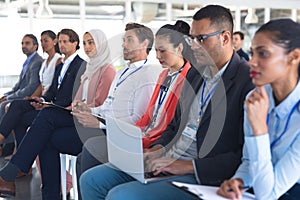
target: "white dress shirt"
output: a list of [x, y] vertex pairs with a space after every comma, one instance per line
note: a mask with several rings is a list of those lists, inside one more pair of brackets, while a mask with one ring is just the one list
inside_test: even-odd
[[[159, 75], [162, 70], [161, 66], [153, 64], [148, 64], [149, 61], [142, 60], [131, 64], [118, 71], [111, 85], [107, 99], [104, 102], [101, 106], [93, 108], [92, 109], [93, 114], [100, 114], [104, 119], [108, 116], [120, 119], [132, 124], [139, 120], [146, 110], [154, 89]], [[100, 124], [100, 128], [105, 128], [104, 124]]]

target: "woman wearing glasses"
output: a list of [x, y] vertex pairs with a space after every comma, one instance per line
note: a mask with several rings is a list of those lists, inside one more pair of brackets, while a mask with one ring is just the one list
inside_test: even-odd
[[224, 181], [218, 192], [221, 195], [233, 199], [239, 199], [244, 191], [242, 188], [246, 186], [253, 187], [254, 192], [257, 199], [278, 199], [283, 200], [300, 199], [300, 128], [299, 124], [300, 116], [300, 85], [299, 78], [300, 48], [300, 24], [288, 19], [273, 20], [263, 25], [255, 34], [251, 45], [252, 57], [249, 62], [250, 68], [250, 75], [256, 88], [248, 94], [245, 104], [246, 109], [244, 126], [245, 140], [242, 163], [231, 180]]

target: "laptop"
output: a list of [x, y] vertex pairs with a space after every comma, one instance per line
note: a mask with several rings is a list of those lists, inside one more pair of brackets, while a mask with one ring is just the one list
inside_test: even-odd
[[134, 178], [142, 183], [146, 184], [150, 182], [160, 180], [165, 178], [169, 178], [175, 175], [165, 174], [161, 174], [158, 176], [153, 176], [151, 172], [145, 172], [144, 167], [143, 149], [142, 140], [142, 130], [138, 127], [118, 119], [107, 117], [106, 121], [107, 139], [107, 143], [108, 159], [110, 163], [119, 169], [125, 172]]

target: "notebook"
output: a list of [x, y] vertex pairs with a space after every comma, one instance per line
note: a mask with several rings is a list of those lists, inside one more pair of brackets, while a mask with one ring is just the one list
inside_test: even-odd
[[109, 162], [119, 169], [125, 172], [134, 178], [142, 183], [146, 184], [150, 182], [160, 180], [165, 178], [169, 178], [174, 175], [166, 174], [161, 174], [155, 177], [150, 173], [146, 173], [144, 169], [143, 147], [142, 144], [142, 133], [140, 128], [126, 122], [116, 119], [107, 116], [106, 122], [107, 134], [107, 142], [108, 158]]
[[[196, 184], [191, 184], [180, 182], [172, 181], [171, 184], [181, 190], [188, 193], [193, 196], [197, 199], [222, 200], [227, 200], [227, 198], [222, 197], [217, 194], [217, 191], [219, 187], [202, 185]], [[255, 200], [255, 196], [254, 195], [247, 192], [244, 192], [242, 197], [241, 200]]]

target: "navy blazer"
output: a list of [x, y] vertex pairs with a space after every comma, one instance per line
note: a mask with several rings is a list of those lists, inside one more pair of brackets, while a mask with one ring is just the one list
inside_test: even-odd
[[[198, 158], [194, 160], [196, 169], [195, 174], [196, 178], [201, 184], [214, 185], [220, 185], [225, 179], [229, 179], [235, 172], [241, 162], [242, 153], [242, 149], [244, 141], [243, 126], [243, 108], [244, 100], [248, 92], [254, 88], [249, 73], [249, 67], [246, 61], [234, 52], [230, 62], [222, 76], [222, 80], [218, 85], [210, 101], [198, 127], [196, 139], [197, 144]], [[192, 66], [186, 77], [186, 81], [173, 119], [162, 135], [153, 145], [160, 144], [164, 146], [167, 150], [173, 145], [180, 136], [187, 123], [191, 105], [202, 84], [203, 79], [200, 73]]]
[[85, 65], [83, 64], [85, 61], [77, 55], [70, 64], [69, 68], [66, 72], [59, 88], [58, 87], [58, 80], [61, 69], [62, 71], [63, 63], [60, 63], [56, 68], [54, 76], [52, 83], [50, 87], [44, 96], [42, 96], [45, 100], [46, 101], [50, 101], [55, 102], [53, 103], [66, 107], [72, 104], [72, 98], [73, 90], [77, 91], [79, 87], [80, 83], [80, 78], [82, 74], [85, 70]]

